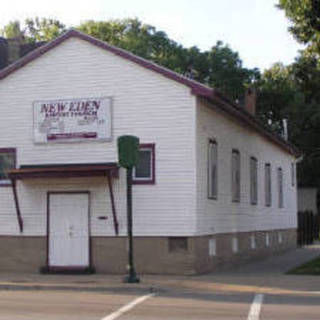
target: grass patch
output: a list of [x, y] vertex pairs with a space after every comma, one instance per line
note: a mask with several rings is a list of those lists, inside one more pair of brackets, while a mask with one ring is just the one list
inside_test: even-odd
[[287, 274], [296, 275], [319, 275], [320, 277], [320, 255], [319, 257], [312, 260], [302, 265], [287, 272]]

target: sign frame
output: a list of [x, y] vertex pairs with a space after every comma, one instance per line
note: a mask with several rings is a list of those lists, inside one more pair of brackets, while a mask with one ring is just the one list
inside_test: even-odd
[[[111, 96], [93, 96], [89, 97], [70, 98], [52, 99], [44, 99], [34, 100], [32, 103], [33, 132], [32, 135], [33, 142], [35, 145], [54, 144], [62, 144], [94, 142], [96, 143], [103, 142], [109, 142], [113, 140], [113, 102], [114, 98]], [[95, 100], [94, 99], [104, 100], [108, 100], [109, 107], [107, 107], [107, 112], [106, 117], [111, 120], [106, 124], [107, 128], [108, 137], [102, 138], [71, 138], [51, 140], [41, 141], [37, 141], [36, 136], [36, 130], [38, 130], [38, 125], [36, 125], [36, 118], [37, 120], [36, 112], [37, 104], [42, 103], [56, 103], [68, 101]]]

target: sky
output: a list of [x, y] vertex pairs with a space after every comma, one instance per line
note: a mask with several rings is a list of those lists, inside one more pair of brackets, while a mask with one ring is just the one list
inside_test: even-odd
[[0, 28], [10, 21], [17, 20], [23, 21], [27, 18], [38, 17], [57, 18], [69, 27], [75, 26], [82, 22], [90, 19], [99, 20], [130, 18], [136, 18], [165, 32], [169, 37], [187, 47], [197, 46], [202, 50], [209, 50], [219, 39], [229, 45], [231, 49], [238, 52], [245, 67], [252, 68], [257, 67], [262, 70], [268, 68], [275, 62], [291, 63], [297, 55], [298, 50], [302, 48], [287, 31], [289, 24], [282, 11], [275, 7], [277, 0], [151, 0], [56, 0], [52, 1], [42, 0], [6, 0], [5, 9], [0, 11]]

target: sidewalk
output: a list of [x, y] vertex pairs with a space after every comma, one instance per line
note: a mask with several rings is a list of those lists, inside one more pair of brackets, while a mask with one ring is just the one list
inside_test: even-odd
[[236, 267], [231, 271], [223, 271], [218, 273], [220, 274], [234, 273], [246, 275], [273, 274], [283, 274], [290, 270], [303, 264], [319, 256], [320, 256], [320, 242], [318, 241], [314, 243], [314, 244], [297, 248], [294, 250], [289, 251], [283, 254], [273, 256], [263, 260], [256, 262], [243, 265]]
[[286, 272], [317, 257], [320, 257], [320, 242], [315, 243], [315, 244], [298, 248], [281, 255], [270, 257], [262, 261], [256, 262], [241, 266], [235, 266], [232, 270], [224, 271], [213, 274], [200, 276], [198, 277], [200, 281], [207, 281], [211, 283], [222, 284], [236, 287], [240, 290], [250, 290], [255, 288], [258, 289], [268, 290], [272, 292], [287, 291], [305, 291], [320, 292], [320, 276], [304, 275], [287, 275]]
[[106, 275], [51, 275], [29, 274], [0, 274], [0, 290], [63, 290], [126, 293], [148, 292], [153, 291], [164, 292], [170, 290], [183, 290], [215, 292], [217, 291], [240, 292], [268, 292], [273, 294], [282, 293], [286, 293], [299, 294], [299, 292], [313, 292], [320, 291], [320, 276], [285, 275], [285, 272], [320, 255], [320, 243], [296, 249], [280, 256], [275, 256], [262, 261], [253, 263], [233, 269], [228, 271], [196, 276], [164, 276], [142, 275], [140, 284], [131, 284], [123, 283], [124, 276]]

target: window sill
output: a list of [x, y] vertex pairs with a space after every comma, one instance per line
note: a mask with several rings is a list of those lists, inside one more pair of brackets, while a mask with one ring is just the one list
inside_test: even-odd
[[10, 187], [13, 185], [10, 183], [6, 183], [4, 184], [0, 184], [0, 188], [3, 187]]
[[178, 250], [168, 251], [169, 256], [170, 255], [184, 255], [189, 254], [188, 250], [186, 249], [176, 249]]
[[155, 181], [153, 180], [132, 180], [132, 184], [135, 185], [154, 185], [155, 183]]
[[217, 196], [213, 197], [215, 196], [210, 196], [212, 197], [208, 196], [207, 199], [212, 200], [218, 200]]

